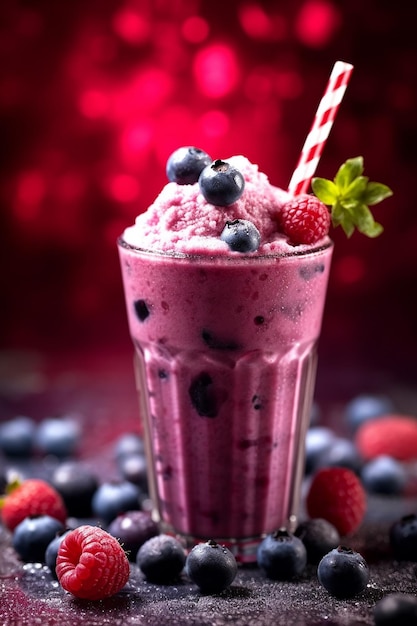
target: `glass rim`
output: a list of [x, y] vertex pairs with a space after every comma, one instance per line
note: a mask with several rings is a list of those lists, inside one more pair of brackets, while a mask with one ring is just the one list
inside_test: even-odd
[[220, 254], [199, 254], [173, 251], [153, 250], [132, 245], [124, 241], [123, 234], [117, 238], [117, 243], [119, 247], [135, 253], [155, 258], [168, 258], [172, 259], [197, 261], [213, 263], [218, 262], [240, 263], [243, 261], [247, 263], [266, 260], [296, 258], [312, 256], [318, 253], [326, 251], [334, 246], [333, 240], [328, 237], [318, 245], [300, 250], [295, 249], [290, 252], [285, 252], [265, 254], [257, 254], [249, 253], [245, 254], [237, 253], [239, 256]]

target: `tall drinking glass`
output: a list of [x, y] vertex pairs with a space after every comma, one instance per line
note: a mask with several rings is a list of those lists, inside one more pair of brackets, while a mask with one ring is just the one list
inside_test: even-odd
[[332, 242], [288, 254], [265, 256], [255, 255], [203, 256], [157, 253], [132, 247], [121, 238], [118, 243], [130, 333], [135, 347], [137, 380], [148, 458], [150, 491], [154, 506], [154, 516], [164, 531], [180, 535], [188, 545], [211, 538], [229, 547], [240, 562], [255, 562], [257, 546], [265, 535], [284, 525], [292, 531], [296, 525], [304, 466], [305, 431], [308, 427], [315, 382], [317, 351], [333, 247]]

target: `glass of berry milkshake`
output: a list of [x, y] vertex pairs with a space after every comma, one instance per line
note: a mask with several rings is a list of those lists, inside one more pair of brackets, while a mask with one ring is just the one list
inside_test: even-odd
[[[315, 380], [317, 352], [333, 246], [327, 234], [330, 220], [328, 209], [316, 200], [302, 210], [315, 212], [315, 231], [307, 234], [297, 224], [288, 193], [271, 185], [257, 167], [241, 156], [214, 162], [203, 151], [188, 147], [174, 152], [167, 164], [168, 183], [154, 203], [118, 241], [130, 333], [135, 347], [138, 388], [147, 448], [154, 515], [164, 529], [182, 536], [189, 545], [204, 539], [213, 539], [231, 548], [240, 562], [255, 561], [257, 545], [264, 535], [282, 526], [295, 528], [304, 464], [304, 435], [308, 427]], [[291, 229], [293, 239], [282, 232]], [[301, 243], [303, 236], [313, 242]]]

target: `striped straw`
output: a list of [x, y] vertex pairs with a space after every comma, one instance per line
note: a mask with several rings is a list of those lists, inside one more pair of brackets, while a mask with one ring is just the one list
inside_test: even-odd
[[306, 193], [323, 151], [325, 143], [328, 137], [353, 70], [353, 65], [341, 61], [337, 61], [334, 66], [330, 76], [324, 93], [319, 105], [310, 131], [303, 146], [297, 166], [293, 174], [288, 187], [289, 194], [295, 195]]

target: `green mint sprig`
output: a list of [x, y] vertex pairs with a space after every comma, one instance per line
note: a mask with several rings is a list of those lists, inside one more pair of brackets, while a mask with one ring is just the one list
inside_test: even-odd
[[331, 207], [331, 219], [334, 227], [341, 226], [348, 237], [352, 235], [356, 227], [363, 234], [372, 238], [379, 236], [383, 231], [382, 225], [376, 222], [368, 206], [376, 204], [393, 195], [392, 189], [382, 183], [369, 182], [369, 178], [363, 175], [363, 157], [359, 156], [348, 160], [340, 167], [333, 181], [317, 177], [312, 179], [311, 185], [314, 193], [320, 201]]

